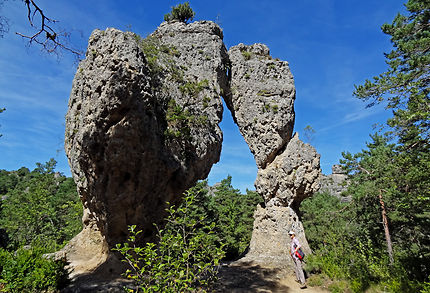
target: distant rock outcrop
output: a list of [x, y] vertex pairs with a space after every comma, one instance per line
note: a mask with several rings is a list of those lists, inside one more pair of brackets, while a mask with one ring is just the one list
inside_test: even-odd
[[330, 194], [339, 198], [343, 202], [348, 202], [351, 200], [350, 196], [342, 196], [342, 192], [346, 191], [348, 187], [349, 182], [348, 180], [348, 176], [344, 170], [343, 170], [341, 165], [332, 165], [332, 174], [326, 175], [322, 175], [321, 180], [321, 187], [319, 192], [326, 192]]

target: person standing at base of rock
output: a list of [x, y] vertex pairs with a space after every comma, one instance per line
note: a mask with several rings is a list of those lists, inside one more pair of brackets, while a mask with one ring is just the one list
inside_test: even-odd
[[304, 273], [302, 266], [302, 260], [301, 260], [297, 257], [296, 253], [301, 247], [301, 246], [298, 240], [295, 236], [295, 232], [293, 231], [289, 231], [289, 234], [291, 238], [291, 243], [290, 254], [292, 258], [295, 265], [295, 269], [296, 279], [301, 283], [301, 287], [299, 287], [303, 289], [306, 288], [306, 285]]

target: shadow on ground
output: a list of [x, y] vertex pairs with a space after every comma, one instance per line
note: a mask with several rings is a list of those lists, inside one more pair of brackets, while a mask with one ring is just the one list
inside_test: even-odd
[[264, 268], [258, 265], [255, 265], [251, 263], [246, 263], [234, 264], [222, 266], [219, 271], [219, 279], [216, 286], [216, 292], [220, 293], [223, 292], [229, 292], [238, 293], [247, 292], [251, 293], [256, 292], [283, 292], [285, 293], [290, 292], [289, 287], [280, 284], [279, 280], [284, 272], [278, 269], [274, 269]]
[[118, 259], [111, 255], [106, 262], [101, 265], [96, 269], [93, 272], [80, 274], [74, 277], [69, 285], [65, 288], [61, 290], [61, 293], [122, 293], [126, 292], [123, 287], [134, 288], [131, 280], [121, 278], [121, 273], [127, 270], [123, 263], [119, 262]]

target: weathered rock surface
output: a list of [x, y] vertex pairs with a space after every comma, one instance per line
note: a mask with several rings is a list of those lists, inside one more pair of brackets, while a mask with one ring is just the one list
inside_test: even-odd
[[[168, 87], [168, 92], [172, 93], [176, 92], [176, 96], [182, 97], [182, 102], [188, 105], [199, 104], [204, 104], [210, 106], [216, 105], [216, 115], [213, 119], [221, 120], [222, 105], [220, 96], [228, 86], [227, 73], [229, 61], [227, 51], [223, 42], [223, 32], [217, 24], [209, 21], [201, 21], [188, 24], [180, 22], [172, 22], [174, 23], [163, 22], [151, 36], [155, 38], [165, 45], [174, 50], [171, 55], [171, 60], [181, 72], [182, 78], [173, 77], [168, 67], [165, 73], [170, 74], [170, 78], [164, 78], [163, 87]], [[203, 87], [201, 92], [194, 95], [184, 95], [179, 86], [181, 85], [204, 81], [207, 80], [209, 84]], [[212, 108], [206, 106], [200, 105], [201, 109]], [[170, 64], [163, 64], [162, 66], [166, 67]]]
[[[226, 81], [225, 60], [227, 53], [222, 41], [222, 33], [217, 25], [207, 22], [199, 22], [189, 25], [178, 23], [163, 23], [147, 44], [143, 44], [134, 34], [111, 29], [105, 31], [95, 30], [90, 37], [86, 58], [80, 64], [74, 79], [66, 121], [65, 147], [74, 178], [84, 206], [84, 231], [97, 227], [105, 246], [109, 248], [126, 240], [128, 225], [137, 224], [139, 229], [144, 229], [144, 237], [149, 237], [154, 228], [152, 223], [159, 223], [163, 218], [166, 201], [175, 202], [180, 198], [183, 191], [191, 186], [199, 179], [206, 178], [213, 164], [219, 160], [222, 140], [222, 134], [218, 125], [222, 115], [222, 104], [219, 94]], [[209, 54], [210, 58], [200, 54], [200, 50]]]
[[319, 162], [320, 157], [313, 147], [299, 140], [298, 134], [295, 134], [286, 146], [285, 150], [263, 169], [259, 169], [255, 183], [257, 192], [265, 198], [265, 208], [258, 207], [254, 215], [254, 226], [248, 254], [241, 261], [251, 261], [262, 266], [282, 269], [294, 266], [288, 251], [291, 240], [288, 234], [289, 230], [294, 230], [306, 254], [311, 252], [305, 236], [305, 232], [297, 213], [301, 201], [310, 196], [318, 190], [321, 172]]
[[295, 115], [294, 111], [295, 89], [293, 77], [289, 68], [288, 62], [276, 60], [271, 57], [268, 47], [263, 44], [256, 44], [249, 46], [240, 44], [229, 49], [229, 55], [231, 63], [231, 93], [225, 96], [226, 103], [233, 115], [235, 121], [239, 127], [240, 131], [254, 156], [258, 167], [263, 169], [268, 162], [272, 161], [278, 152], [290, 139], [293, 131]]
[[310, 249], [305, 236], [305, 232], [302, 224], [293, 208], [286, 206], [266, 206], [265, 208], [258, 206], [254, 214], [254, 223], [252, 236], [248, 252], [245, 257], [239, 260], [240, 263], [248, 262], [268, 268], [277, 268], [281, 270], [292, 267], [292, 261], [289, 252], [291, 239], [288, 234], [289, 230], [294, 230], [298, 239], [301, 244], [305, 254], [310, 254]]
[[240, 44], [228, 50], [231, 64], [231, 90], [225, 97], [226, 102], [240, 131], [254, 156], [258, 167], [257, 179], [254, 183], [257, 191], [265, 199], [265, 207], [259, 207], [254, 215], [254, 227], [248, 253], [238, 262], [255, 263], [264, 267], [281, 268], [292, 266], [292, 262], [289, 253], [290, 238], [288, 234], [288, 230], [295, 230], [297, 236], [306, 252], [311, 252], [304, 233], [303, 227], [297, 215], [297, 211], [301, 201], [310, 196], [319, 188], [319, 178], [321, 173], [319, 163], [319, 156], [313, 147], [300, 141], [297, 134], [292, 138], [295, 117], [294, 108], [295, 93], [294, 81], [287, 62], [273, 59], [266, 45], [256, 44], [249, 46]]
[[342, 196], [342, 192], [348, 188], [349, 181], [348, 183], [348, 176], [345, 172], [340, 165], [332, 165], [332, 174], [326, 175], [322, 175], [320, 183], [321, 185], [320, 192], [326, 192], [334, 196], [338, 197], [341, 201], [346, 202], [350, 201], [352, 199], [348, 196]]
[[249, 251], [239, 262], [256, 263], [264, 267], [289, 267], [293, 266], [289, 252], [290, 237], [287, 232], [292, 229], [296, 231], [296, 235], [305, 251], [310, 252], [302, 225], [297, 215], [298, 208], [301, 201], [310, 196], [319, 189], [320, 171], [319, 156], [313, 147], [300, 141], [297, 134], [292, 138], [295, 115], [294, 110], [295, 90], [293, 78], [287, 62], [273, 59], [270, 55], [268, 47], [260, 43], [249, 46], [240, 44], [228, 50], [231, 64], [231, 90], [225, 97], [228, 106], [257, 163], [258, 171], [255, 183], [256, 191], [265, 199], [265, 207], [258, 208], [254, 216], [254, 226]]
[[287, 145], [284, 151], [280, 154], [269, 164], [263, 169], [258, 169], [257, 178], [255, 182], [256, 191], [264, 197], [267, 206], [281, 206], [298, 208], [301, 201], [315, 193], [319, 188], [319, 182], [321, 174], [320, 167], [320, 156], [312, 146], [301, 141], [296, 133]]

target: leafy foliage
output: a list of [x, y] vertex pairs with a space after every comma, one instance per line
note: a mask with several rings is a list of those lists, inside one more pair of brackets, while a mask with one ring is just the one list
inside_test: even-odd
[[248, 246], [251, 237], [253, 222], [253, 214], [258, 203], [262, 203], [262, 199], [256, 192], [248, 190], [246, 194], [241, 194], [238, 189], [234, 189], [231, 183], [232, 177], [228, 176], [227, 178], [222, 180], [219, 185], [215, 188], [213, 196], [209, 197], [208, 210], [208, 214], [216, 223], [216, 230], [219, 237], [219, 241], [225, 245], [226, 255], [226, 259], [234, 259], [243, 253]]
[[209, 187], [206, 181], [201, 181], [187, 191], [184, 201], [178, 208], [172, 207], [168, 209], [168, 216], [166, 225], [163, 230], [158, 227], [158, 244], [148, 243], [143, 247], [136, 246], [136, 241], [142, 231], [136, 231], [136, 226], [130, 226], [130, 237], [128, 243], [120, 244], [116, 248], [130, 265], [126, 275], [130, 278], [136, 280], [143, 292], [152, 292], [162, 288], [176, 292], [192, 291], [196, 289], [209, 288], [214, 280], [216, 272], [216, 266], [222, 258], [231, 259], [237, 258], [247, 247], [251, 236], [253, 220], [253, 215], [256, 205], [263, 200], [257, 193], [252, 191], [242, 194], [231, 186], [231, 175], [213, 187]]
[[170, 21], [177, 20], [186, 23], [189, 21], [192, 21], [195, 15], [195, 13], [192, 9], [189, 4], [189, 2], [186, 2], [173, 7], [172, 8], [171, 12], [165, 15], [164, 18], [165, 21]]
[[[203, 216], [198, 217], [192, 212], [196, 197], [192, 192], [187, 192], [183, 204], [177, 208], [171, 206], [168, 210], [167, 224], [164, 229], [159, 229], [158, 236], [159, 240], [157, 244], [148, 243], [142, 248], [135, 245], [137, 235], [142, 232], [135, 230], [136, 226], [129, 227], [130, 233], [129, 242], [122, 245], [118, 243], [116, 250], [120, 252], [130, 266], [126, 273], [127, 277], [136, 281], [138, 286], [137, 291], [150, 292], [158, 291], [169, 292], [192, 292], [198, 289], [210, 287], [216, 279], [219, 262], [224, 254], [221, 247], [215, 246], [215, 225], [207, 223]], [[129, 292], [135, 292], [131, 288]]]
[[[306, 270], [316, 273], [321, 273], [332, 281], [330, 288], [332, 292], [342, 292], [346, 291], [363, 292], [371, 288], [380, 290], [389, 288], [389, 292], [416, 292], [420, 286], [418, 281], [409, 279], [403, 263], [397, 257], [394, 264], [390, 266], [388, 256], [385, 252], [383, 234], [373, 234], [365, 226], [371, 226], [376, 230], [382, 227], [380, 219], [375, 222], [372, 218], [374, 212], [363, 206], [363, 202], [354, 200], [349, 203], [341, 203], [337, 198], [327, 194], [317, 194], [313, 198], [307, 199], [302, 203], [303, 221], [309, 243], [314, 253], [308, 256]], [[376, 239], [377, 243], [372, 242]]]
[[63, 268], [65, 264], [61, 261], [57, 262], [49, 260], [43, 257], [44, 253], [53, 252], [79, 232], [81, 224], [82, 207], [76, 191], [76, 187], [72, 179], [54, 172], [56, 162], [52, 159], [44, 164], [36, 163], [37, 167], [32, 171], [24, 167], [14, 171], [0, 170], [0, 194], [2, 198], [0, 210], [0, 245], [4, 248], [0, 248], [0, 292], [44, 292], [56, 290], [62, 286], [67, 279], [67, 275]]
[[203, 80], [199, 82], [192, 81], [194, 82], [187, 82], [179, 87], [180, 91], [184, 94], [193, 97], [197, 97], [200, 92], [204, 89], [207, 88], [209, 88], [209, 81], [206, 79]]
[[47, 250], [38, 245], [30, 248], [21, 248], [14, 252], [10, 252], [0, 248], [0, 292], [46, 292], [46, 290], [55, 290], [64, 286], [67, 281], [67, 273], [64, 269], [65, 263], [62, 261], [52, 261], [42, 257]]
[[241, 53], [245, 60], [250, 60], [252, 57], [252, 53], [248, 51], [241, 51]]
[[263, 202], [262, 197], [255, 192], [247, 190], [245, 195], [231, 185], [232, 177], [229, 176], [212, 187], [207, 186], [207, 181], [201, 181], [189, 190], [196, 195], [196, 205], [189, 206], [195, 218], [203, 217], [209, 221], [215, 223], [216, 240], [219, 246], [223, 246], [226, 253], [225, 260], [232, 260], [237, 258], [245, 251], [249, 244], [251, 238], [253, 223], [253, 215], [257, 205]]
[[[397, 15], [392, 24], [383, 24], [382, 31], [390, 36], [394, 49], [386, 55], [389, 70], [361, 86], [356, 87], [355, 94], [361, 99], [374, 101], [369, 105], [386, 100], [388, 108], [393, 109], [393, 117], [386, 122], [391, 129], [384, 137], [373, 136], [373, 142], [368, 145], [369, 150], [355, 155], [346, 154], [345, 162], [350, 172], [356, 173], [351, 192], [361, 193], [363, 202], [367, 204], [374, 198], [376, 191], [381, 193], [386, 204], [395, 253], [404, 265], [408, 274], [411, 278], [423, 281], [430, 275], [430, 233], [427, 228], [430, 223], [430, 181], [428, 175], [430, 171], [430, 150], [429, 146], [430, 122], [429, 76], [430, 62], [430, 2], [422, 0], [409, 0], [405, 5], [410, 15]], [[393, 144], [388, 144], [388, 139], [396, 139]]]
[[[333, 279], [349, 279], [349, 288], [355, 292], [362, 292], [370, 287], [388, 288], [389, 292], [425, 292], [430, 271], [430, 216], [430, 190], [429, 109], [430, 102], [428, 97], [430, 33], [429, 27], [430, 5], [429, 1], [411, 0], [406, 4], [409, 16], [397, 15], [392, 24], [385, 24], [382, 28], [384, 33], [391, 35], [394, 49], [386, 55], [389, 70], [356, 88], [355, 95], [359, 98], [370, 102], [369, 107], [385, 100], [388, 108], [393, 110], [393, 117], [387, 121], [390, 130], [383, 134], [374, 134], [364, 150], [355, 154], [344, 152], [341, 162], [350, 176], [350, 183], [347, 193], [352, 196], [352, 201], [343, 207], [339, 203], [333, 202], [327, 207], [328, 200], [322, 196], [315, 197], [310, 203], [303, 202], [304, 224], [308, 232], [309, 241], [316, 252], [308, 261], [309, 269], [322, 272]], [[386, 214], [386, 225], [381, 221]], [[318, 220], [311, 223], [311, 216]]]
[[37, 239], [43, 241], [52, 241], [60, 245], [69, 240], [80, 231], [81, 227], [80, 220], [82, 213], [82, 207], [76, 191], [76, 186], [71, 178], [66, 178], [58, 173], [54, 173], [56, 162], [52, 158], [50, 161], [44, 164], [37, 163], [37, 167], [31, 173], [25, 167], [17, 171], [11, 172], [2, 171], [0, 179], [0, 190], [6, 191], [0, 213], [0, 225], [7, 231], [8, 235], [11, 240], [9, 244], [12, 247], [30, 244]]

